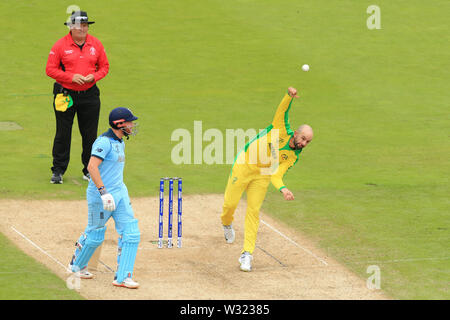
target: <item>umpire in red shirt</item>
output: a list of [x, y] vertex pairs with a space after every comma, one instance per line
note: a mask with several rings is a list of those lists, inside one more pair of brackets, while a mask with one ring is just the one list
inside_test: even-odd
[[[70, 33], [58, 40], [50, 51], [46, 67], [46, 74], [55, 80], [53, 92], [54, 96], [53, 104], [56, 120], [56, 132], [52, 149], [53, 161], [51, 183], [58, 184], [63, 183], [63, 175], [69, 165], [72, 127], [75, 114], [77, 115], [79, 129], [82, 139], [82, 147], [83, 179], [89, 180], [89, 173], [87, 167], [91, 154], [91, 147], [97, 137], [97, 133], [100, 109], [100, 93], [96, 83], [105, 77], [109, 70], [109, 65], [103, 45], [98, 39], [88, 34], [89, 26], [95, 21], [89, 21], [87, 13], [83, 11], [76, 11], [71, 14], [70, 21], [65, 23], [70, 29]], [[71, 103], [67, 103], [68, 109], [55, 108], [55, 100], [58, 97], [69, 97]]]

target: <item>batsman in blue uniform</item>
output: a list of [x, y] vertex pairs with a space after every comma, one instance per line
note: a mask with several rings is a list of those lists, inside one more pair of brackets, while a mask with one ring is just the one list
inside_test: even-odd
[[139, 284], [132, 279], [135, 260], [140, 239], [140, 232], [138, 226], [138, 220], [134, 218], [134, 214], [130, 201], [127, 188], [123, 181], [123, 174], [125, 159], [123, 136], [129, 140], [129, 136], [137, 133], [136, 123], [137, 117], [127, 108], [120, 107], [112, 110], [109, 116], [110, 129], [97, 138], [92, 147], [91, 157], [88, 165], [88, 169], [91, 178], [87, 190], [88, 214], [88, 225], [76, 244], [76, 249], [69, 267], [72, 272], [77, 272], [84, 279], [92, 279], [94, 275], [87, 270], [88, 263], [97, 247], [101, 245], [104, 239], [106, 228], [105, 223], [112, 217], [115, 223], [116, 230], [119, 235], [118, 246], [118, 255], [117, 259], [118, 265], [113, 285], [120, 287], [133, 288], [138, 288]]

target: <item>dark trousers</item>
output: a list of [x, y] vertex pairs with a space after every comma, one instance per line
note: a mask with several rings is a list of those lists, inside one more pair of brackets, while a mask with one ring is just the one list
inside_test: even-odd
[[54, 100], [53, 103], [56, 121], [56, 132], [54, 140], [52, 155], [53, 155], [53, 163], [52, 172], [64, 174], [68, 166], [70, 158], [71, 138], [73, 121], [76, 113], [80, 133], [82, 138], [82, 153], [81, 158], [83, 166], [82, 173], [88, 173], [87, 168], [90, 158], [92, 145], [96, 139], [99, 119], [100, 107], [100, 93], [98, 87], [95, 85], [87, 91], [79, 93], [71, 91], [69, 93], [73, 100], [73, 105], [64, 112], [58, 111], [55, 108]]

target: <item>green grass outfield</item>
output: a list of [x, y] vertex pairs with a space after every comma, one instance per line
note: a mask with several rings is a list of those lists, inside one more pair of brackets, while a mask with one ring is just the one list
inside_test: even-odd
[[[51, 99], [52, 80], [45, 75], [46, 56], [55, 41], [66, 34], [66, 6], [77, 3], [96, 22], [89, 31], [105, 45], [111, 66], [109, 75], [99, 83], [102, 102], [100, 132], [107, 128], [107, 114], [115, 106], [130, 106], [139, 117], [140, 133], [128, 142], [125, 178], [131, 197], [156, 196], [160, 175], [183, 176], [185, 193], [223, 193], [230, 165], [176, 165], [171, 162], [171, 150], [177, 143], [170, 140], [172, 132], [179, 127], [193, 131], [193, 122], [201, 119], [204, 129], [264, 128], [271, 122], [274, 111], [289, 85], [300, 89], [301, 98], [295, 101], [290, 114], [292, 127], [306, 122], [315, 129], [315, 139], [302, 153], [301, 161], [285, 176], [285, 182], [296, 196], [296, 202], [285, 202], [272, 186], [262, 209], [309, 235], [321, 247], [365, 279], [368, 265], [378, 265], [381, 270], [381, 288], [393, 297], [400, 299], [448, 299], [450, 282], [449, 173], [450, 38], [447, 13], [450, 9], [449, 1], [434, 1], [433, 5], [418, 1], [376, 1], [381, 10], [381, 30], [368, 30], [366, 9], [372, 1], [291, 1], [247, 0], [225, 1], [214, 0], [156, 1], [19, 1], [5, 0], [0, 3], [2, 35], [0, 82], [0, 121], [14, 121], [25, 129], [17, 131], [1, 131], [0, 197], [22, 199], [84, 199], [85, 188], [81, 186], [80, 139], [77, 127], [73, 131], [72, 158], [63, 186], [50, 185], [51, 148], [55, 127]], [[305, 62], [312, 67], [307, 74], [299, 69]], [[0, 298], [12, 288], [0, 286]], [[1, 273], [1, 280], [12, 279], [17, 276]], [[56, 296], [48, 290], [48, 296], [39, 296], [51, 299]], [[40, 280], [40, 272], [28, 275]], [[3, 271], [15, 266], [4, 264]], [[16, 298], [32, 297], [17, 293]], [[28, 259], [22, 262], [27, 269]]]
[[64, 300], [68, 299], [73, 300], [83, 299], [76, 291], [67, 289], [66, 282], [55, 275], [44, 266], [22, 252], [7, 239], [4, 235], [0, 234], [0, 300], [46, 300], [51, 299]]

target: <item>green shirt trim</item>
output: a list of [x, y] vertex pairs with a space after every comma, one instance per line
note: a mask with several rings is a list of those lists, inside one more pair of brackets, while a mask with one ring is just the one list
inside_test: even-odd
[[252, 139], [245, 145], [244, 150], [246, 152], [250, 144], [254, 142], [256, 140], [266, 135], [267, 135], [267, 133], [271, 131], [273, 127], [273, 125], [271, 124], [263, 130], [261, 131]]
[[230, 175], [232, 174], [232, 170], [236, 161], [238, 157], [242, 151], [246, 152], [251, 143], [252, 143], [256, 140], [266, 135], [267, 135], [267, 133], [271, 131], [273, 127], [272, 123], [271, 125], [270, 125], [261, 131], [245, 145], [244, 149], [241, 150], [236, 156], [234, 160], [233, 164], [231, 168]]
[[[285, 128], [288, 135], [292, 135], [293, 133], [294, 132], [290, 129], [289, 116], [289, 111], [291, 107], [293, 100], [293, 98], [291, 98], [291, 100], [287, 109], [285, 112], [284, 116]], [[289, 96], [289, 91], [288, 94]]]

